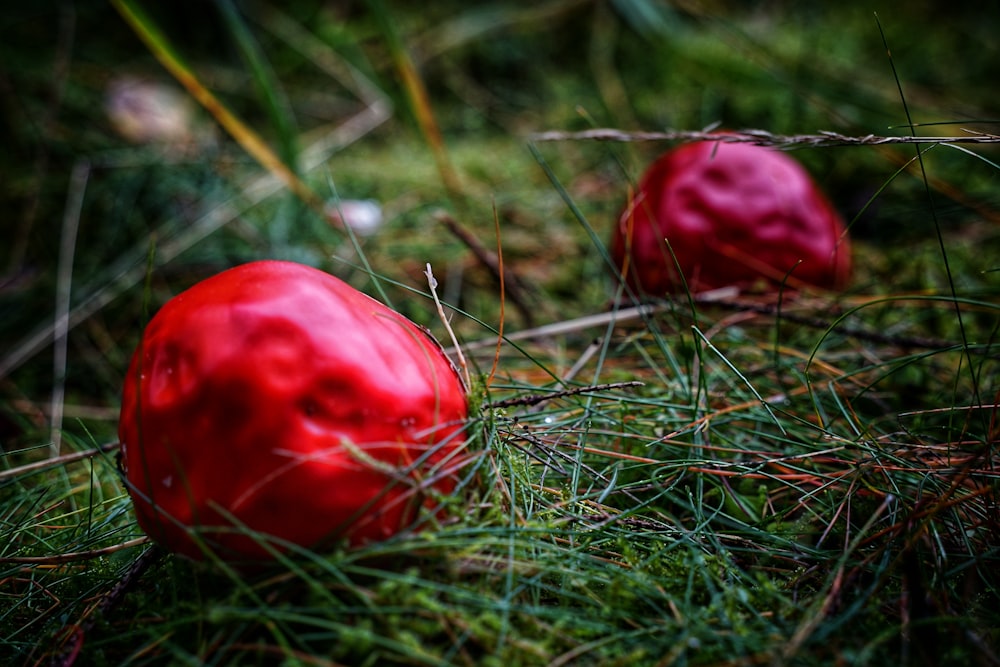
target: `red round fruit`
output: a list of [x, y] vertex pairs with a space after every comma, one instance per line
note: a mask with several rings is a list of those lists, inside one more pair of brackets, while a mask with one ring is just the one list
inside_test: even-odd
[[119, 430], [126, 478], [140, 526], [160, 545], [194, 558], [202, 558], [204, 544], [226, 559], [259, 559], [269, 553], [248, 530], [303, 547], [320, 547], [340, 538], [352, 544], [387, 538], [413, 523], [421, 507], [430, 507], [429, 493], [451, 493], [461, 464], [467, 406], [465, 387], [439, 345], [409, 320], [325, 272], [291, 262], [259, 261], [233, 268], [200, 282], [167, 302], [149, 323], [126, 376]]
[[611, 255], [630, 286], [640, 292], [653, 295], [683, 291], [685, 284], [693, 292], [728, 286], [748, 287], [762, 280], [792, 288], [808, 285], [829, 289], [842, 288], [850, 276], [850, 248], [843, 221], [800, 164], [782, 152], [750, 144], [706, 141], [682, 145], [663, 154], [642, 176], [635, 195], [620, 216], [612, 237]]

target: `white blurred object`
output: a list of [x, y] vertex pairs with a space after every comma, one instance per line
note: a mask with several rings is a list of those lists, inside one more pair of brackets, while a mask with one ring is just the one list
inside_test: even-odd
[[182, 91], [162, 83], [145, 80], [129, 74], [112, 80], [108, 85], [105, 95], [104, 109], [115, 130], [129, 141], [138, 144], [161, 144], [179, 146], [189, 146], [197, 142], [198, 134], [195, 123], [195, 109], [192, 101]]
[[350, 227], [357, 234], [363, 236], [369, 236], [375, 233], [381, 225], [383, 221], [382, 209], [375, 200], [332, 200], [327, 205], [327, 214], [332, 222]]

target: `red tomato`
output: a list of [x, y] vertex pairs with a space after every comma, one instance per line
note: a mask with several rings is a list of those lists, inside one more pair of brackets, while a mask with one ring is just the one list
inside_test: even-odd
[[169, 549], [194, 558], [204, 556], [193, 533], [226, 559], [257, 559], [268, 554], [242, 527], [298, 545], [317, 548], [342, 538], [353, 544], [387, 538], [411, 524], [422, 506], [429, 506], [428, 491], [451, 493], [462, 458], [467, 405], [465, 387], [440, 347], [414, 323], [327, 273], [295, 263], [262, 260], [233, 268], [199, 283], [167, 302], [149, 323], [126, 376], [119, 429], [125, 473], [139, 524], [153, 539]]
[[782, 152], [750, 144], [705, 141], [686, 144], [665, 153], [642, 175], [636, 194], [621, 215], [612, 237], [611, 255], [631, 286], [641, 292], [654, 295], [684, 290], [677, 271], [678, 264], [689, 289], [694, 292], [733, 285], [747, 288], [760, 280], [795, 288], [804, 284], [829, 289], [842, 288], [850, 276], [850, 249], [843, 221], [800, 164]]

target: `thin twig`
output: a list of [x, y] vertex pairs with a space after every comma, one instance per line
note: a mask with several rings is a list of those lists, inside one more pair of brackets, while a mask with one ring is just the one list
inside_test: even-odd
[[104, 453], [116, 450], [120, 447], [120, 443], [116, 442], [103, 445], [97, 448], [51, 458], [14, 468], [4, 470], [0, 470], [0, 481], [44, 469], [94, 457]]
[[[594, 314], [544, 325], [511, 333], [504, 335], [503, 340], [507, 342], [513, 342], [551, 337], [573, 333], [599, 326], [607, 326], [610, 322], [623, 323], [644, 317], [663, 310], [664, 306], [653, 304], [643, 304], [643, 305], [625, 308], [608, 312]], [[487, 348], [492, 349], [495, 345], [496, 339], [493, 337], [465, 344], [465, 351], [473, 351]]]
[[670, 141], [688, 142], [709, 141], [728, 143], [746, 143], [782, 149], [809, 148], [844, 146], [872, 146], [898, 144], [987, 144], [1000, 143], [1000, 135], [965, 130], [966, 136], [882, 136], [871, 134], [863, 136], [851, 136], [829, 131], [821, 131], [817, 134], [779, 135], [758, 128], [724, 132], [674, 130], [629, 132], [611, 128], [597, 128], [578, 132], [548, 131], [528, 135], [529, 140], [537, 142], [572, 141], [588, 140], [593, 141], [625, 142]]
[[149, 543], [150, 537], [144, 536], [107, 547], [85, 551], [61, 553], [50, 556], [18, 556], [0, 557], [0, 564], [17, 564], [47, 566], [51, 566], [86, 560], [90, 560], [130, 548]]
[[598, 337], [591, 342], [572, 366], [562, 377], [562, 381], [565, 385], [571, 382], [593, 357], [597, 352], [601, 350], [605, 342], [603, 338]]
[[533, 311], [529, 305], [526, 295], [527, 291], [514, 272], [504, 267], [499, 255], [488, 249], [481, 243], [477, 237], [463, 227], [448, 213], [441, 211], [435, 214], [435, 219], [440, 222], [473, 253], [477, 260], [491, 272], [495, 279], [503, 284], [506, 295], [522, 315], [526, 324], [530, 327], [534, 321]]
[[[510, 333], [502, 337], [505, 342], [513, 342], [545, 338], [578, 332], [597, 327], [604, 327], [611, 323], [622, 324], [645, 318], [661, 312], [670, 311], [673, 307], [669, 301], [643, 304], [585, 316]], [[832, 330], [841, 334], [874, 343], [917, 349], [944, 349], [954, 347], [957, 343], [946, 340], [927, 337], [898, 335], [843, 325], [835, 325]], [[723, 288], [700, 294], [692, 295], [695, 304], [716, 306], [731, 310], [757, 313], [763, 315], [777, 315], [777, 306], [729, 298], [732, 292]], [[831, 329], [830, 322], [824, 318], [797, 314], [783, 310], [781, 316], [784, 321], [820, 329]], [[469, 352], [495, 347], [496, 339], [492, 338], [466, 343], [465, 350]]]
[[432, 272], [431, 264], [427, 262], [425, 273], [432, 296], [439, 316], [452, 341], [454, 354], [458, 357], [460, 367], [462, 371], [462, 378], [467, 392], [471, 387], [471, 379], [467, 363], [461, 348], [458, 343], [457, 338], [450, 324], [439, 299], [436, 291], [438, 283]]
[[543, 395], [531, 394], [489, 403], [488, 408], [506, 408], [518, 406], [532, 406], [544, 402], [581, 394], [603, 392], [618, 389], [645, 385], [640, 381], [626, 381], [594, 385], [559, 391]]

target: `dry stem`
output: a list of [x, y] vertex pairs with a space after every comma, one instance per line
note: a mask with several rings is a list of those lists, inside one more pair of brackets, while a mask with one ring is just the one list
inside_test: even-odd
[[691, 142], [702, 141], [715, 141], [725, 143], [746, 143], [782, 149], [811, 148], [841, 146], [874, 146], [892, 144], [987, 144], [1000, 143], [1000, 135], [979, 132], [963, 128], [966, 136], [880, 136], [871, 134], [863, 136], [852, 136], [830, 131], [821, 131], [817, 134], [780, 135], [758, 129], [747, 129], [727, 132], [671, 130], [656, 132], [645, 131], [629, 132], [611, 128], [598, 128], [579, 132], [547, 131], [529, 135], [529, 140], [540, 142], [589, 140], [619, 142], [667, 141]]

